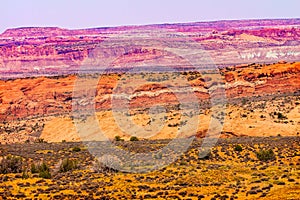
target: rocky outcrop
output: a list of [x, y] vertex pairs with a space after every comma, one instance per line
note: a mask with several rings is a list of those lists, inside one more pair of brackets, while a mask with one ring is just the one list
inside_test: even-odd
[[[89, 55], [103, 40], [124, 34], [135, 35], [159, 30], [166, 33], [168, 38], [172, 40], [184, 35], [188, 38], [198, 42], [209, 54], [212, 58], [213, 62], [218, 65], [229, 65], [253, 62], [276, 62], [282, 59], [289, 61], [297, 61], [300, 55], [300, 38], [299, 19], [290, 19], [288, 20], [255, 20], [233, 21], [208, 22], [179, 24], [152, 25], [144, 26], [133, 26], [109, 28], [98, 28], [75, 30], [70, 30], [53, 27], [36, 27], [9, 29], [0, 35], [0, 78], [6, 78], [60, 74], [71, 74], [78, 71], [79, 67], [82, 63]], [[108, 56], [117, 53], [112, 50], [107, 49]], [[123, 48], [116, 50], [125, 54], [127, 51]], [[146, 53], [151, 56], [156, 53], [152, 50]]]
[[[6, 121], [36, 116], [60, 115], [65, 113], [69, 114], [72, 110], [72, 100], [74, 104], [74, 88], [77, 77], [74, 75], [67, 75], [58, 77], [47, 77], [27, 78], [11, 80], [4, 80], [0, 81], [0, 121]], [[226, 95], [228, 99], [248, 97], [257, 97], [267, 95], [282, 93], [292, 93], [300, 91], [300, 63], [280, 63], [269, 65], [262, 65], [258, 64], [245, 66], [228, 67], [220, 70], [220, 74], [224, 77], [225, 83]], [[118, 99], [118, 95], [126, 95], [130, 96], [130, 106], [135, 107], [148, 107], [159, 104], [174, 104], [179, 103], [175, 93], [166, 84], [177, 78], [171, 73], [167, 73], [161, 79], [155, 78], [150, 74], [146, 74], [142, 75], [145, 81], [142, 85], [136, 88], [125, 85], [118, 90], [114, 88], [122, 83], [123, 74], [111, 74], [102, 76], [99, 80], [96, 91], [95, 102], [96, 109], [111, 109], [111, 94], [114, 94], [114, 106], [120, 107], [124, 106], [124, 99]], [[190, 72], [181, 74], [188, 80], [190, 86], [177, 92], [185, 92], [192, 88], [194, 92], [201, 102], [210, 99], [208, 91], [213, 80], [203, 78], [201, 73]], [[86, 105], [94, 102], [87, 96], [85, 100], [81, 94], [76, 109], [86, 109]], [[140, 75], [132, 75], [131, 80], [140, 80]], [[83, 89], [88, 91], [89, 87], [88, 82], [84, 82]], [[181, 99], [181, 101], [190, 101], [187, 95], [187, 99]]]
[[[291, 94], [295, 96], [300, 93], [300, 43], [300, 19], [290, 19], [286, 20], [255, 20], [210, 22], [119, 27], [111, 28], [99, 28], [76, 30], [70, 30], [53, 27], [44, 28], [38, 27], [10, 29], [0, 35], [0, 124], [0, 136], [4, 133], [4, 138], [10, 138], [12, 133], [22, 141], [26, 140], [25, 134], [35, 137], [41, 133], [46, 121], [53, 118], [53, 123], [44, 134], [50, 133], [55, 129], [54, 136], [61, 127], [56, 127], [57, 123], [64, 125], [65, 120], [55, 121], [56, 116], [63, 116], [67, 118], [69, 125], [73, 127], [70, 117], [72, 110], [83, 112], [87, 109], [95, 109], [102, 112], [109, 112], [113, 104], [118, 109], [123, 109], [125, 101], [129, 100], [129, 107], [146, 109], [154, 105], [168, 104], [174, 109], [179, 102], [176, 92], [182, 95], [180, 101], [191, 102], [188, 93], [194, 93], [204, 110], [210, 106], [210, 97], [219, 98], [224, 87], [227, 100], [234, 104], [242, 99], [262, 100], [279, 95]], [[209, 63], [204, 65], [201, 73], [193, 71], [193, 66], [188, 61], [177, 55], [173, 54], [154, 45], [150, 48], [139, 45], [129, 48], [135, 36], [154, 34], [155, 30], [159, 35], [162, 31], [167, 39], [176, 46], [178, 38], [199, 43], [207, 56], [212, 58]], [[244, 123], [245, 113], [241, 113], [234, 107], [232, 111], [236, 112], [225, 128], [227, 135], [242, 135], [244, 130], [238, 123]], [[293, 127], [298, 130], [297, 107], [288, 116], [295, 121], [275, 122], [271, 115], [269, 121], [283, 125], [280, 134], [285, 133], [285, 123], [292, 123]], [[263, 124], [267, 112], [256, 116], [263, 123], [255, 129], [255, 125], [249, 126], [248, 135], [252, 135], [254, 131], [265, 129], [263, 135], [268, 135], [269, 128]], [[89, 61], [99, 44], [107, 44], [106, 49], [100, 53], [99, 63], [90, 66]], [[102, 58], [109, 58], [118, 56], [107, 69], [107, 73], [98, 80], [98, 73], [104, 68], [101, 64]], [[121, 44], [117, 41], [112, 41], [108, 44], [104, 42], [108, 39], [117, 38], [124, 34], [133, 37]], [[162, 135], [158, 138], [168, 138], [172, 132], [168, 129], [177, 129], [178, 122], [170, 122], [165, 133], [169, 135]], [[87, 74], [87, 82], [78, 85], [78, 69]], [[165, 70], [164, 66], [170, 66], [177, 73], [167, 72], [162, 73], [158, 76], [151, 72]], [[143, 84], [126, 85], [126, 80], [144, 80]], [[134, 69], [143, 67], [142, 73], [129, 73], [128, 70]], [[177, 74], [184, 76], [188, 85], [181, 84]], [[80, 98], [75, 95], [78, 87], [82, 86]], [[235, 130], [231, 130], [232, 124], [239, 120]], [[216, 65], [218, 70], [212, 73], [211, 67]], [[177, 85], [175, 94], [171, 89], [173, 84]], [[221, 75], [221, 79], [215, 79], [215, 72]], [[99, 81], [94, 91], [91, 84]], [[222, 88], [218, 88], [219, 81], [224, 81]], [[153, 65], [153, 61], [161, 64], [161, 66]], [[287, 135], [295, 133], [294, 128]], [[112, 130], [112, 138], [116, 130]], [[209, 115], [205, 114], [207, 122]], [[30, 120], [30, 126], [25, 126]], [[211, 89], [216, 92], [210, 94]], [[199, 132], [199, 136], [205, 133]], [[109, 119], [106, 125], [110, 123]]]

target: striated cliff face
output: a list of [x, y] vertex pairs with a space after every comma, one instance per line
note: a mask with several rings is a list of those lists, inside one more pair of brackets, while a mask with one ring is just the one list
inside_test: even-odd
[[49, 75], [57, 73], [62, 75], [73, 67], [79, 65], [83, 59], [87, 57], [89, 49], [93, 49], [97, 43], [101, 42], [102, 40], [100, 36], [73, 36], [72, 31], [56, 28], [22, 28], [18, 29], [14, 29], [8, 30], [1, 35], [0, 36], [0, 72], [2, 77], [13, 77], [17, 74], [28, 76], [31, 74], [36, 75]]
[[[73, 75], [68, 75], [57, 77], [47, 77], [27, 78], [11, 80], [4, 80], [0, 81], [0, 121], [7, 121], [36, 116], [43, 116], [69, 114], [72, 110], [72, 104], [74, 87], [77, 77]], [[300, 92], [300, 62], [294, 63], [282, 63], [266, 65], [255, 64], [244, 66], [229, 67], [219, 70], [225, 82], [226, 97], [230, 101], [237, 98], [248, 98], [261, 97], [271, 95]], [[152, 105], [163, 104], [175, 104], [179, 102], [174, 94], [163, 82], [169, 83], [171, 79], [176, 81], [176, 76], [171, 73], [166, 73], [162, 76], [156, 77], [151, 73], [146, 73], [142, 74], [132, 74], [131, 79], [138, 80], [142, 77], [146, 82], [137, 88], [129, 86], [121, 87], [122, 91], [118, 91], [114, 90], [118, 84], [122, 83], [123, 74], [110, 74], [102, 76], [99, 80], [97, 87], [94, 101], [97, 109], [111, 109], [111, 94], [126, 94], [131, 97], [130, 104], [133, 107], [148, 107]], [[200, 72], [193, 72], [185, 73], [183, 71], [184, 76], [200, 101], [208, 100], [211, 98], [207, 90], [213, 86], [213, 80], [205, 80]], [[87, 98], [81, 100], [77, 109], [86, 108], [79, 106], [92, 102]], [[85, 90], [90, 88], [88, 80], [82, 88]], [[123, 107], [122, 104], [115, 100], [115, 106]], [[185, 88], [180, 92], [186, 92]]]
[[225, 79], [227, 83], [227, 97], [229, 98], [258, 96], [259, 95], [271, 94], [290, 93], [299, 92], [300, 86], [299, 74], [300, 72], [300, 67], [299, 63], [295, 63], [291, 64], [287, 63], [280, 63], [278, 64], [264, 65], [260, 65], [254, 64], [244, 68], [228, 68], [224, 69], [225, 73]]
[[[76, 72], [83, 61], [102, 41], [108, 38], [117, 37], [123, 34], [141, 34], [153, 31], [161, 30], [167, 33], [170, 40], [175, 39], [183, 34], [188, 38], [197, 41], [209, 54], [217, 65], [229, 65], [253, 62], [272, 62], [280, 60], [297, 61], [300, 55], [300, 26], [300, 19], [291, 19], [289, 20], [255, 20], [233, 21], [206, 22], [198, 23], [156, 25], [119, 27], [111, 28], [100, 28], [76, 30], [70, 30], [53, 27], [40, 27], [9, 29], [0, 35], [0, 78], [61, 74], [68, 74]], [[114, 52], [108, 50], [107, 54], [114, 54]], [[119, 51], [126, 52], [122, 47]]]
[[[118, 56], [113, 62], [109, 69], [111, 73], [103, 75], [96, 86], [94, 98], [85, 97], [78, 101], [74, 93], [74, 87], [79, 78], [75, 75], [80, 69], [88, 74], [87, 81], [82, 84], [82, 92], [93, 92], [91, 84], [97, 80], [97, 72], [101, 72], [103, 68], [101, 64], [89, 66], [88, 60], [93, 57], [93, 53], [100, 44], [104, 44], [107, 39], [116, 38], [126, 35], [142, 37], [151, 33], [163, 31], [168, 40], [175, 43], [180, 38], [186, 38], [201, 45], [202, 49], [212, 58], [211, 64], [216, 64], [221, 76], [229, 105], [227, 110], [224, 131], [229, 135], [276, 135], [278, 130], [283, 135], [295, 135], [299, 129], [300, 62], [300, 19], [290, 19], [288, 20], [259, 20], [227, 21], [175, 24], [118, 27], [114, 28], [100, 28], [76, 30], [70, 30], [53, 27], [38, 27], [10, 29], [0, 35], [0, 142], [15, 142], [37, 137], [40, 133], [51, 141], [60, 141], [68, 136], [79, 139], [75, 132], [74, 125], [70, 116], [72, 109], [84, 111], [87, 105], [93, 106], [93, 101], [106, 130], [110, 130], [110, 138], [114, 137], [116, 133], [123, 135], [112, 123], [113, 117], [110, 112], [112, 99], [117, 109], [124, 108], [124, 99], [130, 99], [130, 107], [138, 111], [132, 115], [145, 126], [149, 121], [147, 116], [138, 112], [151, 106], [162, 104], [170, 106], [173, 110], [170, 115], [166, 129], [155, 138], [172, 138], [181, 122], [174, 119], [178, 99], [170, 89], [170, 83], [179, 83], [178, 73], [184, 77], [188, 83], [188, 87], [180, 87], [178, 92], [182, 94], [192, 91], [198, 98], [203, 112], [199, 116], [206, 126], [200, 128], [198, 134], [201, 138], [205, 133], [210, 120], [210, 97], [209, 90], [217, 85], [210, 67], [205, 65], [202, 73], [191, 70], [191, 64], [179, 56], [155, 47], [148, 48], [138, 45], [128, 51], [131, 41], [127, 39], [123, 46], [116, 41], [111, 41], [101, 56], [107, 58]], [[181, 73], [167, 72], [154, 74], [155, 68], [151, 59], [163, 66], [175, 66]], [[145, 70], [137, 74], [123, 73], [133, 67], [145, 67]], [[125, 85], [126, 80], [144, 80], [146, 84], [136, 85]], [[279, 111], [285, 114], [288, 120], [278, 119], [272, 113]], [[238, 105], [244, 100], [256, 102], [251, 105]], [[265, 101], [282, 95], [288, 97], [277, 100]], [[183, 96], [181, 100], [190, 102], [189, 95]], [[283, 105], [288, 99], [292, 99], [291, 105]], [[117, 84], [123, 84], [123, 88], [116, 88]], [[198, 116], [197, 110], [190, 115]], [[253, 110], [258, 111], [252, 115]], [[217, 92], [214, 97], [219, 97]], [[272, 127], [273, 132], [269, 133]]]
[[[167, 126], [151, 139], [173, 138], [176, 134], [178, 129], [178, 124], [182, 123], [180, 116], [175, 109], [178, 104], [177, 96], [164, 83], [168, 83], [172, 80], [177, 81], [176, 74], [172, 73], [164, 73], [159, 75], [152, 73], [133, 74], [129, 75], [114, 73], [105, 75], [100, 78], [94, 94], [89, 92], [92, 87], [91, 83], [95, 82], [96, 75], [90, 75], [82, 86], [83, 94], [90, 94], [78, 101], [73, 94], [75, 82], [79, 79], [74, 75], [68, 75], [52, 77], [38, 77], [22, 78], [0, 81], [0, 143], [23, 142], [27, 140], [32, 140], [40, 136], [48, 141], [59, 142], [63, 140], [77, 141], [81, 139], [76, 131], [72, 117], [72, 109], [85, 113], [86, 109], [92, 107], [94, 101], [99, 122], [109, 138], [119, 135], [125, 138], [130, 138], [119, 129], [111, 112], [113, 94], [122, 94], [123, 99], [129, 98], [129, 115], [144, 127], [149, 123], [149, 117], [145, 113], [150, 106], [165, 105], [168, 112]], [[299, 114], [300, 74], [300, 62], [290, 63], [281, 62], [281, 63], [265, 65], [255, 64], [226, 67], [219, 71], [225, 82], [225, 88], [228, 105], [225, 111], [225, 120], [222, 137], [235, 136], [248, 136], [293, 135], [299, 133], [300, 118]], [[196, 137], [204, 137], [210, 122], [210, 97], [208, 90], [215, 85], [214, 80], [206, 77], [198, 72], [181, 72], [189, 84], [189, 88], [183, 88], [180, 92], [184, 95], [187, 89], [192, 88], [197, 97], [200, 104], [200, 110], [188, 110], [187, 116], [194, 117], [199, 116], [201, 123]], [[117, 84], [122, 84], [124, 77], [133, 80], [139, 80], [142, 76], [146, 83], [136, 87], [129, 85], [116, 89]], [[114, 107], [118, 110], [124, 109], [124, 103], [117, 97], [114, 101]], [[277, 119], [275, 112], [281, 112], [287, 118]], [[188, 95], [182, 101], [192, 102]], [[156, 116], [164, 118], [163, 113]], [[91, 120], [86, 120], [88, 127]], [[190, 136], [191, 132], [187, 132], [186, 137]], [[96, 95], [93, 99], [88, 96]]]

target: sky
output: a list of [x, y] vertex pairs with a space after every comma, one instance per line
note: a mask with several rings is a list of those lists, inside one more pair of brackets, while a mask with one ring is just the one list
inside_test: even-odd
[[130, 25], [156, 24], [165, 23], [193, 22], [237, 19], [278, 18], [300, 18], [300, 0], [0, 0], [1, 7], [0, 18], [0, 33], [4, 31], [8, 28], [35, 26], [55, 26], [65, 28], [75, 29], [82, 28]]

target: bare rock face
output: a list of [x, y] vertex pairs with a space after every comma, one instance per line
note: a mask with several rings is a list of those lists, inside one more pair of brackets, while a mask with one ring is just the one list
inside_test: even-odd
[[[278, 60], [295, 61], [299, 58], [300, 44], [299, 45], [300, 37], [299, 19], [292, 19], [288, 20], [253, 20], [209, 22], [181, 24], [153, 25], [134, 27], [100, 28], [76, 30], [70, 30], [53, 27], [40, 27], [9, 29], [0, 35], [0, 78], [5, 78], [62, 74], [71, 74], [77, 71], [83, 60], [87, 58], [91, 51], [97, 47], [101, 42], [107, 38], [118, 36], [125, 33], [133, 35], [139, 33], [148, 32], [152, 30], [161, 30], [169, 33], [169, 37], [175, 39], [183, 34], [188, 38], [197, 41], [209, 54], [212, 58], [214, 63], [221, 66], [254, 62], [277, 62]], [[111, 55], [117, 53], [108, 49], [106, 54]], [[149, 50], [148, 54], [152, 56], [155, 52]], [[117, 51], [126, 52], [123, 48]]]
[[[5, 121], [18, 119], [34, 116], [39, 116], [60, 115], [66, 113], [70, 113], [72, 109], [73, 92], [76, 79], [76, 75], [68, 75], [56, 77], [46, 77], [26, 78], [11, 80], [4, 80], [0, 81], [0, 86], [1, 90], [0, 95], [1, 108], [0, 120]], [[221, 69], [220, 73], [224, 75], [226, 94], [227, 98], [231, 99], [247, 97], [253, 97], [276, 94], [292, 93], [300, 90], [300, 62], [292, 63], [264, 65], [259, 64], [240, 67], [234, 67]], [[137, 88], [123, 87], [121, 92], [134, 97], [130, 101], [131, 107], [149, 107], [152, 105], [169, 103], [174, 104], [178, 103], [176, 96], [164, 85], [162, 80], [158, 82], [150, 75], [145, 73], [147, 83]], [[111, 109], [111, 95], [116, 85], [122, 78], [122, 74], [110, 74], [102, 76], [99, 80], [96, 91], [95, 100], [96, 109]], [[189, 73], [185, 76], [194, 90], [199, 100], [208, 100], [211, 98], [208, 92], [210, 82], [203, 80], [201, 73]], [[174, 78], [171, 74], [165, 74], [167, 80]], [[133, 75], [131, 79], [137, 79], [137, 75]], [[123, 107], [121, 101], [119, 107]], [[117, 101], [113, 102], [118, 106]]]
[[[0, 123], [33, 120], [31, 129], [22, 124], [16, 126], [17, 133], [29, 132], [33, 135], [41, 131], [40, 120], [36, 126], [35, 118], [43, 119], [58, 116], [70, 116], [72, 109], [84, 110], [86, 105], [90, 103], [91, 99], [81, 99], [76, 108], [72, 107], [74, 102], [74, 87], [78, 78], [75, 74], [79, 69], [91, 74], [96, 70], [102, 71], [101, 65], [93, 69], [82, 67], [93, 51], [104, 41], [108, 38], [117, 37], [125, 33], [130, 35], [139, 34], [153, 30], [163, 30], [167, 32], [171, 41], [182, 35], [198, 43], [212, 59], [212, 63], [216, 65], [223, 80], [227, 99], [232, 102], [238, 99], [262, 98], [269, 95], [294, 94], [300, 91], [300, 59], [300, 19], [290, 19], [288, 20], [259, 20], [229, 21], [177, 24], [155, 25], [132, 27], [100, 28], [76, 30], [70, 30], [53, 27], [42, 28], [38, 27], [10, 29], [0, 35]], [[96, 110], [111, 110], [112, 94], [118, 92], [131, 95], [130, 104], [131, 108], [148, 108], [153, 105], [164, 104], [177, 105], [179, 100], [163, 81], [177, 80], [173, 73], [165, 73], [160, 79], [149, 73], [132, 75], [132, 79], [142, 76], [147, 83], [137, 88], [126, 86], [117, 91], [113, 89], [124, 79], [124, 71], [131, 67], [131, 63], [146, 63], [153, 59], [161, 61], [166, 65], [177, 65], [181, 74], [186, 77], [187, 81], [200, 102], [205, 106], [211, 97], [208, 91], [216, 84], [212, 79], [200, 73], [186, 70], [189, 64], [177, 56], [154, 48], [149, 49], [137, 46], [133, 51], [128, 51], [124, 45], [117, 48], [107, 48], [103, 57], [110, 57], [122, 54], [113, 62], [112, 73], [104, 75], [100, 78], [93, 98]], [[6, 124], [0, 130], [0, 134], [14, 131]], [[124, 104], [121, 100], [115, 100], [114, 105], [121, 109]], [[187, 96], [181, 100], [187, 102], [191, 99]], [[60, 120], [59, 124], [64, 124], [64, 120]], [[240, 135], [233, 131], [232, 135]], [[19, 136], [23, 141], [27, 138]], [[112, 42], [110, 46], [118, 45]], [[151, 66], [147, 69], [151, 72]], [[54, 129], [50, 128], [49, 133]], [[57, 119], [52, 119], [55, 123]], [[67, 121], [72, 126], [71, 121]], [[242, 130], [238, 126], [237, 130]]]
[[[102, 76], [99, 80], [94, 98], [90, 93], [92, 98], [88, 97], [80, 99], [79, 103], [74, 105], [74, 86], [78, 77], [71, 75], [47, 77], [26, 78], [0, 81], [0, 124], [4, 124], [0, 131], [0, 142], [19, 142], [38, 137], [40, 133], [45, 140], [58, 142], [65, 140], [80, 141], [71, 117], [73, 110], [84, 113], [92, 101], [103, 125], [105, 130], [110, 131], [109, 138], [113, 138], [117, 134], [127, 139], [114, 123], [114, 119], [111, 113], [113, 93], [116, 86], [123, 78], [122, 74], [115, 73]], [[266, 65], [259, 64], [224, 68], [219, 71], [224, 76], [226, 97], [230, 107], [224, 111], [226, 117], [224, 131], [231, 132], [230, 136], [250, 135], [255, 136], [286, 135], [295, 135], [299, 129], [299, 116], [297, 100], [288, 100], [291, 96], [295, 99], [300, 92], [300, 62], [294, 63], [281, 63]], [[140, 120], [146, 116], [137, 114], [133, 110], [144, 110], [156, 105], [166, 106], [175, 109], [179, 102], [175, 94], [166, 87], [163, 82], [155, 79], [152, 74], [142, 74], [149, 82], [137, 88], [123, 87], [121, 94], [131, 96], [129, 106], [133, 113], [127, 113]], [[204, 80], [201, 73], [189, 72], [182, 72], [192, 87], [201, 105], [200, 111], [206, 111], [200, 115], [203, 128], [195, 136], [204, 137], [210, 121], [209, 107], [207, 103], [212, 98], [208, 92], [209, 88], [213, 85], [209, 79]], [[173, 138], [180, 121], [169, 120], [167, 128], [155, 138]], [[236, 106], [236, 102], [242, 102], [243, 98], [248, 102], [258, 102], [247, 108]], [[124, 109], [124, 102], [117, 100], [113, 101], [115, 109], [120, 110]], [[289, 121], [279, 119], [272, 113], [282, 111]], [[288, 97], [281, 103], [269, 99], [282, 95]], [[164, 77], [169, 80], [175, 77], [171, 74], [165, 73]], [[182, 101], [190, 102], [188, 94]], [[134, 81], [141, 74], [131, 76]], [[271, 104], [265, 108], [261, 108], [261, 104]], [[290, 102], [282, 108], [282, 103], [286, 101]], [[255, 110], [252, 117], [250, 110]], [[144, 124], [149, 123], [145, 118]], [[88, 119], [86, 123], [92, 123]], [[88, 84], [84, 88], [88, 89]], [[168, 119], [173, 119], [173, 115]], [[268, 117], [267, 122], [264, 117]]]

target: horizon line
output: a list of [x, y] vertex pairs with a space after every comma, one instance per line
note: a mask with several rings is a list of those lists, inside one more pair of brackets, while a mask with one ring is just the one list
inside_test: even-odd
[[142, 24], [133, 24], [115, 25], [117, 26], [112, 25], [96, 26], [92, 27], [74, 28], [65, 27], [48, 25], [42, 26], [38, 25], [34, 26], [29, 25], [27, 26], [10, 27], [6, 28], [3, 32], [0, 32], [0, 35], [4, 33], [9, 30], [23, 29], [36, 28], [56, 28], [68, 30], [79, 30], [100, 29], [106, 29], [123, 28], [128, 27], [126, 28], [143, 27], [161, 25], [185, 25], [199, 23], [210, 23], [238, 21], [263, 21], [270, 20], [274, 21], [281, 20], [300, 20], [300, 18], [296, 17], [297, 18], [292, 17], [290, 18], [252, 18], [234, 19], [230, 19], [210, 20], [195, 21], [179, 22], [169, 22]]

